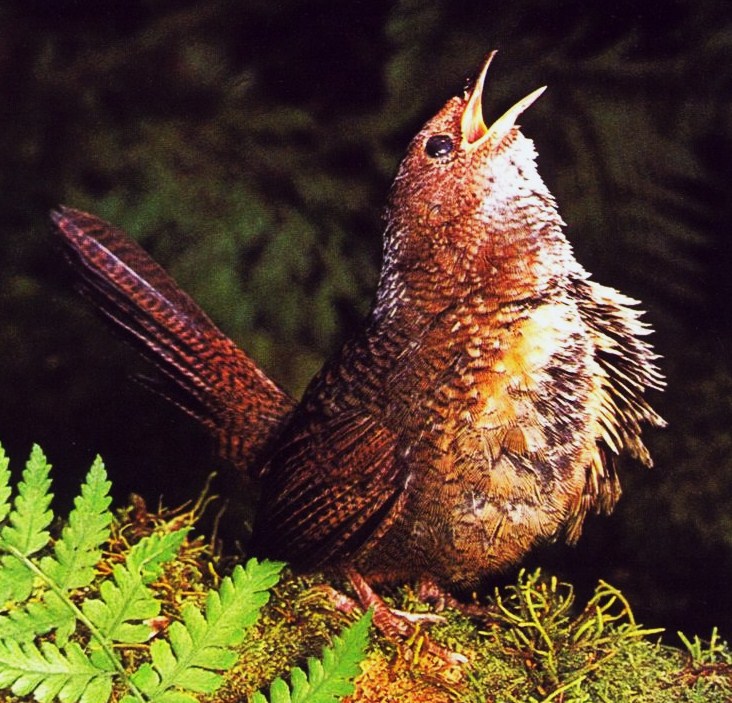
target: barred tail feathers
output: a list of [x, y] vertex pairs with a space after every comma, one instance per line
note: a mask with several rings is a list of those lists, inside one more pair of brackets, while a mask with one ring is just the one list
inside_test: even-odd
[[78, 277], [79, 286], [106, 318], [173, 382], [163, 389], [147, 384], [201, 422], [217, 440], [221, 455], [241, 467], [254, 472], [263, 453], [295, 402], [218, 328], [202, 310], [148, 254], [122, 231], [95, 216], [66, 207], [50, 213], [57, 233], [64, 245], [67, 259]]

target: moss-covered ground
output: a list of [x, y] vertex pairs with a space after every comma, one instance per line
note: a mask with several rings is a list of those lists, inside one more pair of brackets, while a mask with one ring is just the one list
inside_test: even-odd
[[[635, 703], [729, 703], [732, 699], [732, 650], [713, 632], [707, 641], [681, 636], [676, 647], [661, 642], [662, 629], [638, 624], [623, 593], [601, 581], [587, 603], [577, 602], [572, 586], [540, 571], [521, 573], [514, 585], [498, 589], [481, 605], [479, 618], [449, 607], [441, 611], [445, 621], [434, 625], [408, 642], [393, 643], [372, 632], [372, 645], [349, 703], [372, 701], [405, 703], [454, 701], [508, 703], [617, 703], [627, 701]], [[320, 575], [297, 576], [286, 571], [241, 651], [239, 662], [227, 675], [226, 684], [209, 700], [221, 703], [240, 701], [311, 656], [318, 656], [331, 637], [357, 616], [340, 612], [333, 606], [332, 587], [348, 589], [343, 583], [332, 583]], [[177, 562], [169, 568], [161, 588], [172, 618], [181, 599], [201, 597], [226, 572], [230, 561], [198, 537], [187, 542]], [[125, 541], [163, 521], [191, 522], [200, 512], [203, 502], [187, 512], [151, 514], [141, 506], [124, 511], [116, 532], [119, 548], [123, 550]], [[407, 611], [429, 610], [410, 587], [381, 591], [390, 604]], [[465, 665], [448, 665], [423, 651], [424, 636], [467, 657]]]

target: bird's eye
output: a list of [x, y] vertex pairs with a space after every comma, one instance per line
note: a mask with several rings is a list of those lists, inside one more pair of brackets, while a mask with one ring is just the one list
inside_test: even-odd
[[453, 151], [454, 146], [452, 138], [448, 135], [441, 134], [432, 136], [425, 142], [425, 150], [429, 157], [435, 158], [447, 155]]

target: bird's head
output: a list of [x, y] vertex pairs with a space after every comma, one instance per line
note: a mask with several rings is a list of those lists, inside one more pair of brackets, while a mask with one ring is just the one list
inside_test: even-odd
[[553, 198], [536, 171], [534, 144], [520, 132], [515, 120], [545, 91], [541, 87], [520, 100], [489, 126], [484, 122], [482, 106], [484, 83], [494, 52], [487, 59], [479, 75], [462, 95], [450, 99], [413, 139], [401, 164], [390, 193], [386, 216], [385, 264], [408, 276], [409, 269], [435, 277], [443, 276], [484, 285], [492, 278], [515, 274], [519, 276], [543, 255], [546, 244], [555, 240], [565, 241], [561, 229], [562, 224]]

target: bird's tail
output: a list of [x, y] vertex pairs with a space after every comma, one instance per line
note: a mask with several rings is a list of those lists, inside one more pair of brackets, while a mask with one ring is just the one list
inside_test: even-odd
[[294, 406], [294, 401], [218, 328], [202, 310], [148, 254], [122, 231], [94, 216], [65, 206], [51, 213], [57, 234], [63, 242], [67, 258], [77, 275], [81, 291], [91, 299], [106, 318], [172, 381], [163, 388], [152, 387], [201, 422], [218, 441], [221, 455], [254, 475], [275, 435]]

